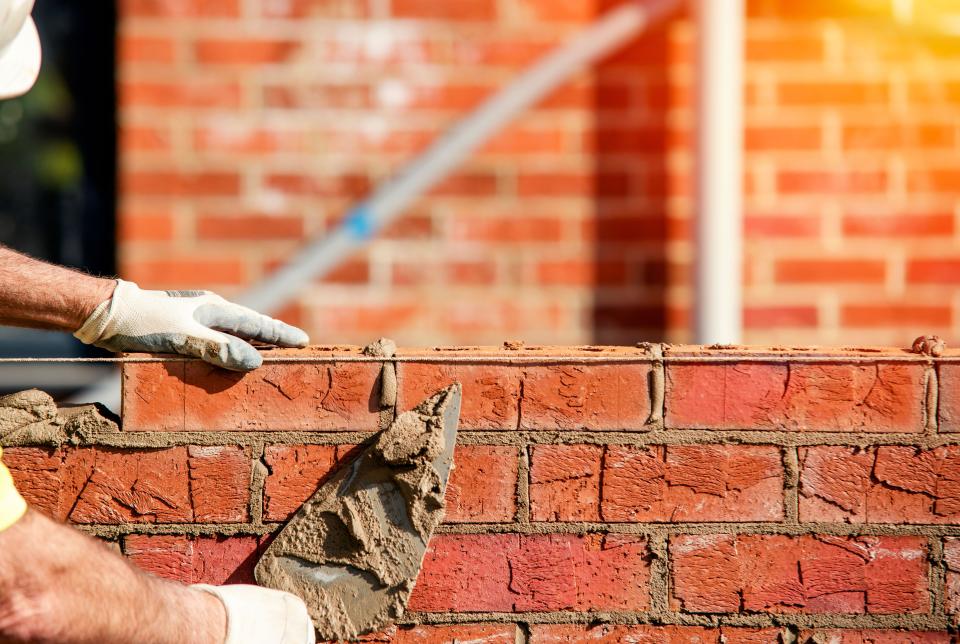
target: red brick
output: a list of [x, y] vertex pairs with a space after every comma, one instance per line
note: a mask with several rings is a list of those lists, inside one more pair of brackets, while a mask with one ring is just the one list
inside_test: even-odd
[[788, 106], [796, 106], [851, 107], [860, 108], [865, 105], [885, 105], [888, 99], [889, 89], [886, 83], [876, 82], [855, 82], [851, 81], [839, 82], [820, 81], [814, 82], [799, 82], [790, 81], [780, 83], [777, 87], [777, 97], [780, 104]]
[[841, 324], [845, 327], [854, 327], [889, 328], [906, 327], [911, 328], [922, 327], [926, 329], [950, 326], [952, 319], [952, 311], [949, 305], [940, 306], [928, 305], [905, 304], [858, 304], [842, 305], [841, 310]]
[[945, 363], [937, 365], [938, 385], [937, 417], [939, 432], [960, 432], [960, 365]]
[[243, 583], [254, 584], [253, 569], [261, 553], [260, 537], [235, 535], [230, 537], [212, 536], [191, 537], [180, 535], [126, 535], [124, 539], [124, 553], [129, 560], [140, 569], [160, 577], [185, 583], [203, 583], [217, 585]]
[[680, 129], [676, 125], [672, 130], [661, 124], [649, 127], [621, 126], [614, 127], [600, 123], [595, 127], [584, 132], [581, 143], [583, 150], [605, 155], [626, 154], [649, 155], [663, 154], [666, 149], [690, 145], [690, 132], [688, 128]]
[[538, 282], [546, 286], [576, 286], [583, 287], [593, 285], [624, 285], [628, 283], [628, 267], [625, 261], [614, 261], [608, 260], [598, 261], [587, 259], [573, 259], [571, 260], [549, 260], [538, 263], [536, 267]]
[[62, 507], [61, 499], [65, 486], [77, 490], [76, 482], [72, 480], [67, 481], [62, 478], [63, 454], [61, 450], [45, 448], [16, 448], [10, 447], [3, 450], [3, 463], [11, 472], [21, 494], [33, 508], [62, 520], [66, 511]]
[[568, 136], [565, 130], [557, 128], [548, 129], [544, 128], [530, 128], [514, 126], [505, 129], [494, 136], [483, 145], [477, 153], [481, 158], [511, 155], [515, 156], [530, 155], [565, 154], [568, 150]]
[[124, 275], [127, 279], [137, 282], [142, 288], [210, 288], [216, 285], [239, 285], [246, 282], [246, 269], [243, 259], [235, 256], [218, 258], [207, 255], [193, 257], [171, 257], [167, 259], [133, 261], [126, 263]]
[[497, 266], [495, 262], [489, 260], [471, 261], [456, 260], [451, 262], [445, 267], [446, 281], [452, 285], [487, 286], [493, 285], [496, 281], [497, 273]]
[[193, 146], [195, 150], [208, 156], [230, 156], [234, 158], [240, 155], [259, 157], [264, 155], [281, 153], [295, 155], [309, 152], [307, 135], [301, 131], [286, 128], [270, 127], [259, 127], [247, 125], [214, 126], [197, 127], [193, 132]]
[[749, 306], [744, 308], [743, 315], [743, 322], [746, 329], [776, 329], [784, 327], [816, 327], [818, 323], [818, 309], [813, 306]]
[[907, 189], [914, 193], [938, 193], [950, 195], [954, 195], [960, 182], [960, 172], [953, 168], [945, 169], [921, 169], [910, 172], [907, 177]]
[[125, 17], [156, 18], [180, 18], [215, 17], [219, 18], [240, 17], [240, 0], [123, 0], [120, 4], [120, 14]]
[[856, 523], [928, 524], [957, 523], [960, 519], [960, 446], [947, 446], [925, 451], [903, 446], [885, 446], [863, 449], [835, 446], [800, 448], [801, 471], [800, 486], [800, 517], [802, 521], [818, 521]]
[[240, 195], [240, 176], [235, 172], [221, 172], [205, 171], [195, 172], [161, 171], [128, 171], [121, 174], [122, 192], [139, 196], [168, 197], [212, 197], [216, 196], [227, 197]]
[[649, 379], [650, 368], [648, 364], [595, 365], [565, 365], [527, 368], [524, 373], [523, 396], [520, 428], [532, 430], [626, 430], [644, 428], [650, 413]]
[[921, 631], [887, 630], [822, 629], [824, 630], [800, 630], [798, 641], [803, 642], [825, 642], [829, 644], [949, 644], [953, 641], [951, 633], [944, 631]]
[[410, 610], [431, 612], [516, 611], [593, 610], [645, 610], [649, 602], [649, 566], [646, 560], [647, 548], [643, 538], [632, 535], [527, 535], [505, 534], [460, 535], [443, 534], [432, 537], [415, 589], [409, 603]]
[[174, 238], [174, 224], [172, 212], [137, 212], [127, 211], [120, 214], [117, 224], [118, 228], [117, 237], [122, 242], [140, 241], [169, 242]]
[[879, 150], [885, 152], [898, 149], [914, 149], [919, 150], [945, 148], [950, 149], [954, 146], [956, 138], [955, 129], [952, 124], [948, 125], [908, 123], [885, 123], [881, 125], [850, 124], [844, 127], [842, 144], [845, 149], [856, 150]]
[[367, 284], [370, 280], [370, 263], [368, 259], [364, 258], [354, 258], [345, 261], [330, 270], [320, 281], [327, 284]]
[[175, 447], [166, 449], [129, 451], [103, 448], [63, 448], [55, 450], [39, 450], [35, 448], [11, 449], [4, 452], [4, 461], [10, 469], [21, 492], [30, 504], [57, 519], [80, 523], [116, 524], [129, 523], [227, 522], [247, 520], [248, 491], [251, 463], [243, 448], [218, 448]]
[[777, 190], [784, 195], [815, 194], [831, 195], [847, 195], [851, 193], [881, 193], [886, 190], [888, 179], [886, 172], [879, 170], [874, 171], [864, 170], [846, 171], [812, 170], [808, 171], [790, 170], [785, 170], [777, 173]]
[[379, 363], [316, 364], [304, 363], [296, 364], [270, 363], [250, 373], [231, 372], [200, 362], [191, 362], [186, 364], [185, 385], [184, 427], [190, 431], [230, 430], [243, 431], [259, 430], [372, 431], [379, 427]]
[[175, 59], [175, 41], [171, 37], [142, 35], [138, 34], [120, 33], [117, 43], [119, 53], [118, 57], [122, 64], [144, 63], [163, 64], [173, 63]]
[[843, 283], [882, 284], [886, 276], [885, 263], [881, 260], [851, 259], [785, 259], [776, 261], [773, 278], [780, 284], [822, 284]]
[[301, 239], [304, 234], [303, 219], [298, 216], [281, 216], [249, 214], [225, 215], [203, 214], [196, 218], [196, 235], [199, 240], [247, 240], [278, 239]]
[[515, 430], [518, 425], [518, 403], [520, 395], [521, 372], [518, 368], [493, 365], [443, 365], [419, 363], [402, 363], [397, 365], [398, 387], [398, 408], [403, 411], [413, 408], [427, 397], [455, 382], [461, 383], [463, 390], [459, 425], [460, 429], [501, 430]]
[[752, 535], [720, 535], [673, 536], [670, 541], [673, 586], [670, 601], [671, 609], [697, 613], [737, 613], [741, 612], [874, 614], [925, 613], [930, 610], [925, 539], [920, 537], [865, 537]]
[[394, 644], [448, 644], [457, 643], [496, 644], [515, 644], [518, 637], [516, 624], [489, 624], [465, 623], [461, 624], [439, 625], [391, 626], [382, 631], [360, 637], [358, 641]]
[[648, 644], [778, 644], [782, 641], [780, 628], [755, 628], [678, 626], [672, 625], [615, 625], [609, 624], [589, 625], [567, 624], [537, 624], [530, 626], [529, 644], [560, 644], [586, 642], [595, 642], [599, 644], [620, 644], [625, 643]]
[[761, 127], [756, 126], [747, 128], [744, 132], [744, 144], [747, 151], [758, 151], [821, 150], [823, 137], [821, 128], [812, 126], [773, 126]]
[[497, 190], [497, 176], [490, 172], [458, 172], [446, 178], [430, 190], [428, 194], [434, 196], [474, 197], [489, 196], [495, 194]]
[[819, 217], [804, 215], [787, 215], [748, 213], [745, 218], [744, 225], [744, 233], [747, 239], [765, 240], [771, 238], [808, 238], [817, 237], [820, 232], [820, 222]]
[[960, 538], [956, 537], [946, 537], [944, 540], [944, 561], [947, 569], [945, 582], [946, 604], [947, 611], [954, 615], [960, 614]]
[[604, 521], [624, 522], [747, 521], [781, 521], [784, 515], [782, 462], [779, 449], [773, 446], [717, 445], [677, 445], [643, 448], [608, 446], [603, 463], [601, 515]]
[[405, 18], [426, 19], [448, 21], [490, 21], [496, 18], [496, 2], [492, 0], [459, 0], [455, 2], [433, 2], [429, 0], [391, 0], [391, 15], [397, 18]]
[[265, 480], [263, 496], [263, 517], [265, 521], [285, 521], [323, 484], [341, 463], [337, 457], [337, 446], [319, 445], [292, 446], [286, 445], [267, 445], [264, 450], [264, 459], [269, 472]]
[[504, 446], [458, 445], [455, 451], [455, 467], [451, 474], [446, 493], [446, 508], [444, 518], [445, 523], [502, 522], [512, 522], [516, 513], [516, 498], [519, 454], [517, 448]]
[[596, 445], [538, 445], [530, 448], [531, 457], [529, 490], [531, 517], [534, 521], [599, 521], [601, 464], [605, 447]]
[[[516, 494], [518, 459], [517, 447], [458, 445], [455, 452], [455, 466], [447, 488], [445, 519], [447, 523], [498, 522], [512, 521], [516, 510]], [[265, 461], [269, 470], [264, 489], [264, 519], [268, 521], [285, 521], [342, 465], [355, 455], [356, 451], [348, 446], [307, 445], [303, 446], [275, 445], [265, 447]]]
[[119, 148], [121, 152], [126, 154], [140, 152], [152, 153], [169, 152], [172, 146], [172, 132], [166, 128], [136, 125], [125, 125], [119, 128]]
[[236, 108], [240, 106], [241, 98], [241, 88], [239, 83], [234, 81], [209, 81], [196, 79], [173, 82], [139, 80], [121, 81], [118, 86], [120, 108], [140, 107], [163, 108], [188, 108], [192, 109], [211, 108]]
[[745, 56], [750, 63], [765, 62], [775, 63], [782, 62], [810, 62], [822, 60], [824, 55], [823, 39], [817, 35], [810, 35], [778, 34], [774, 37], [748, 32], [745, 44]]
[[906, 278], [909, 284], [930, 284], [953, 285], [960, 284], [960, 259], [946, 258], [939, 259], [911, 259], [907, 261]]
[[342, 334], [347, 334], [358, 341], [369, 341], [369, 338], [383, 336], [386, 330], [407, 327], [414, 324], [423, 311], [422, 303], [410, 301], [391, 302], [387, 301], [380, 304], [366, 305], [362, 304], [340, 305], [325, 303], [311, 310], [311, 316], [316, 329], [340, 329]]
[[927, 80], [911, 82], [908, 86], [908, 96], [911, 103], [918, 105], [951, 106], [960, 105], [960, 82], [950, 81], [943, 79], [929, 79]]
[[525, 17], [536, 25], [552, 22], [570, 22], [579, 24], [591, 21], [599, 15], [602, 3], [591, 1], [567, 2], [557, 2], [550, 0], [520, 0], [515, 4]]
[[184, 430], [182, 410], [185, 404], [185, 362], [170, 361], [161, 363], [127, 363], [122, 366], [122, 406], [121, 411], [124, 431], [164, 430], [179, 431]]
[[370, 188], [370, 181], [368, 177], [361, 174], [349, 173], [334, 175], [309, 175], [290, 173], [270, 173], [265, 176], [263, 185], [270, 190], [290, 195], [331, 198], [335, 197], [356, 198], [363, 197]]
[[300, 44], [296, 41], [272, 39], [251, 38], [211, 39], [201, 39], [195, 43], [194, 52], [197, 61], [203, 64], [249, 65], [277, 64], [286, 62], [299, 50]]
[[951, 236], [954, 231], [953, 215], [949, 213], [887, 215], [875, 213], [869, 214], [849, 214], [844, 216], [842, 225], [844, 235], [851, 237], [887, 238], [896, 239], [906, 236], [917, 237]]
[[533, 215], [528, 216], [504, 217], [482, 218], [464, 215], [452, 218], [450, 236], [454, 240], [477, 242], [491, 242], [499, 244], [520, 244], [557, 242], [562, 240], [564, 232], [563, 220], [557, 217]]
[[627, 195], [630, 191], [630, 177], [624, 172], [608, 172], [600, 174], [593, 172], [521, 172], [517, 178], [517, 193], [523, 197], [571, 197], [601, 195], [610, 197]]
[[920, 432], [923, 428], [923, 366], [879, 363], [875, 365], [807, 364], [668, 365], [666, 371], [666, 425], [670, 428], [773, 430], [802, 431]]
[[188, 449], [191, 493], [194, 509], [194, 517], [197, 522], [242, 522], [249, 519], [250, 484], [252, 463], [250, 456], [245, 448], [238, 446], [190, 446]]

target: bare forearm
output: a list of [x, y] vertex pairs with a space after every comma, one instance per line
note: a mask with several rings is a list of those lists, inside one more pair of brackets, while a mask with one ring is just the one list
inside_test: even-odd
[[135, 569], [121, 557], [93, 539], [30, 510], [18, 523], [0, 534], [0, 641], [23, 642], [56, 642], [62, 644], [107, 644], [133, 642], [222, 644], [226, 630], [225, 611], [217, 597], [181, 585], [151, 577]]
[[110, 297], [116, 281], [91, 276], [83, 273], [30, 258], [0, 245], [0, 324], [59, 330], [72, 332], [81, 326], [97, 305]]

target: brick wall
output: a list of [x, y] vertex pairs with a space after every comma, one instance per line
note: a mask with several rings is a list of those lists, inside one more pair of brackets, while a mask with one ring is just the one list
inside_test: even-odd
[[[120, 261], [123, 274], [148, 286], [206, 286], [230, 294], [262, 276], [310, 237], [333, 227], [347, 208], [518, 71], [587, 22], [614, 0], [121, 0], [119, 34], [121, 157]], [[682, 16], [571, 81], [500, 135], [386, 232], [322, 282], [311, 285], [284, 314], [324, 342], [359, 341], [385, 333], [407, 344], [498, 343], [506, 338], [563, 344], [687, 338], [690, 303], [692, 27]], [[746, 50], [746, 341], [753, 342], [875, 343], [901, 346], [923, 332], [960, 340], [957, 131], [960, 90], [957, 41], [895, 27], [885, 2], [750, 0]]]
[[166, 360], [125, 364], [122, 432], [85, 434], [76, 444], [53, 449], [26, 445], [4, 449], [4, 459], [31, 504], [113, 543], [143, 570], [188, 582], [250, 582], [253, 566], [271, 534], [391, 416], [382, 412], [379, 379], [384, 368], [398, 378], [397, 397], [386, 411], [406, 410], [440, 387], [459, 380], [465, 393], [445, 521], [433, 538], [405, 618], [376, 641], [572, 642], [851, 643], [950, 642], [960, 608], [960, 351], [935, 360], [901, 351], [726, 350], [653, 345], [642, 348], [532, 348], [513, 350], [403, 350], [386, 362], [346, 347], [268, 351], [264, 368], [246, 375], [227, 373], [197, 362]]

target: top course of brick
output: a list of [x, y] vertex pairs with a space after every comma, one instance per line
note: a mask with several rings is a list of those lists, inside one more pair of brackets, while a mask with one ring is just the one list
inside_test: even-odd
[[[128, 431], [376, 431], [381, 425], [381, 406], [409, 409], [427, 395], [456, 380], [465, 388], [460, 429], [487, 431], [618, 431], [699, 430], [789, 432], [920, 433], [960, 431], [960, 351], [949, 351], [935, 359], [898, 349], [868, 349], [707, 347], [684, 345], [643, 345], [639, 347], [522, 347], [518, 349], [471, 347], [399, 350], [392, 359], [366, 357], [359, 347], [313, 347], [301, 350], [265, 350], [265, 366], [247, 375], [224, 371], [201, 362], [174, 357], [131, 356], [123, 366], [123, 430]], [[396, 397], [381, 395], [382, 371], [389, 369], [396, 377]]]

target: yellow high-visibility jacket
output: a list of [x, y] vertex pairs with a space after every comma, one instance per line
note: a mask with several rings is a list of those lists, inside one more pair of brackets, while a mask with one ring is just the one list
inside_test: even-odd
[[[10, 473], [6, 466], [0, 460], [0, 531], [7, 529], [23, 516], [27, 508], [26, 502], [17, 491]], [[2, 449], [0, 449], [0, 458], [2, 458]]]

